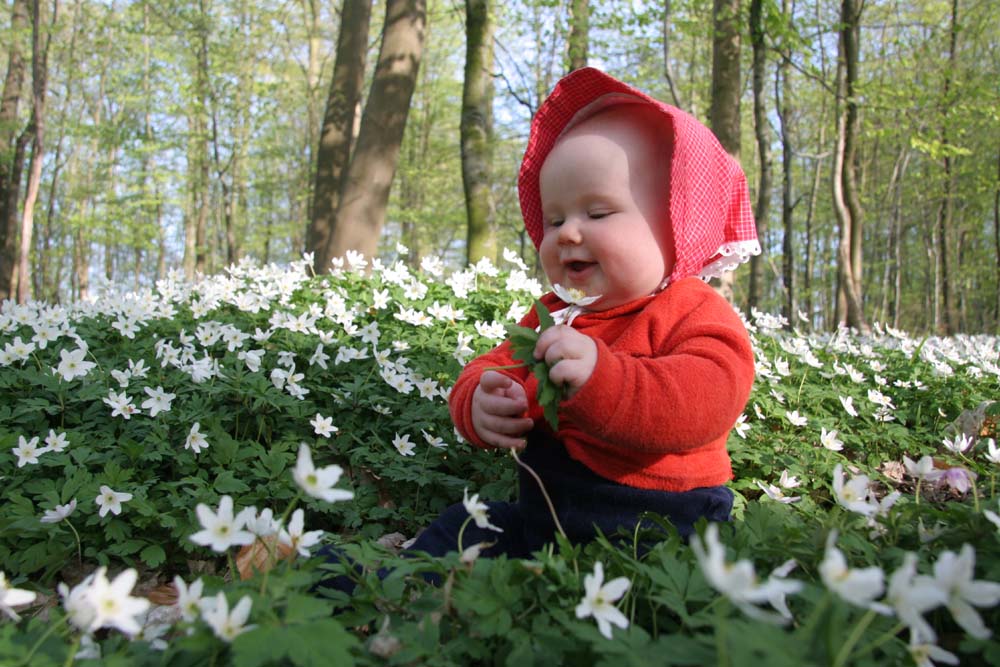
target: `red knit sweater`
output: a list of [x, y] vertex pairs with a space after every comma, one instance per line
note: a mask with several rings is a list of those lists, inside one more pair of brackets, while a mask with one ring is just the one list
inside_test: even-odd
[[[629, 486], [678, 492], [727, 482], [732, 476], [730, 460], [725, 446], [728, 434], [746, 404], [754, 377], [754, 359], [747, 331], [729, 304], [699, 278], [685, 278], [654, 295], [605, 311], [579, 314], [572, 327], [596, 340], [599, 356], [592, 376], [574, 396], [560, 404], [558, 437], [572, 457], [603, 477]], [[452, 418], [460, 433], [477, 447], [488, 447], [475, 433], [471, 419], [472, 398], [484, 368], [514, 363], [509, 340], [469, 363], [460, 375], [448, 399]], [[529, 401], [528, 415], [535, 420], [535, 429], [549, 429], [536, 400], [537, 381], [527, 368], [502, 371], [524, 385]], [[546, 294], [541, 301], [553, 311], [566, 306], [553, 294]], [[534, 308], [520, 323], [532, 329], [539, 324]]]

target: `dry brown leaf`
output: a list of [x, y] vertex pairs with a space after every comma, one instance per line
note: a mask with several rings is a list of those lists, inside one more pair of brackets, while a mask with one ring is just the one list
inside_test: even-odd
[[255, 573], [268, 571], [273, 568], [278, 560], [294, 560], [295, 553], [290, 546], [279, 542], [277, 534], [263, 538], [258, 538], [255, 542], [240, 549], [236, 558], [236, 566], [242, 580], [250, 579]]

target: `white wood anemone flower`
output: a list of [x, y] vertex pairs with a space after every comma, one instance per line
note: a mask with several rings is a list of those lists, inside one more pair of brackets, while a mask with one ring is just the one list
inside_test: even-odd
[[602, 298], [603, 295], [588, 296], [582, 290], [571, 288], [567, 289], [557, 283], [553, 285], [553, 291], [558, 298], [569, 305], [565, 308], [551, 313], [553, 319], [556, 324], [565, 324], [570, 327], [574, 319], [581, 313], [586, 311], [587, 307]]
[[619, 577], [604, 584], [604, 572], [602, 563], [598, 561], [594, 565], [594, 572], [585, 576], [584, 581], [585, 595], [575, 609], [576, 616], [581, 619], [593, 616], [602, 635], [608, 639], [612, 639], [612, 624], [624, 630], [628, 627], [629, 621], [624, 615], [613, 603], [620, 599], [629, 589], [631, 582], [625, 577]]
[[[783, 614], [768, 611], [756, 606], [768, 602], [780, 610], [788, 608], [783, 604], [785, 595], [799, 592], [802, 587], [802, 582], [786, 579], [782, 576], [773, 576], [763, 583], [758, 580], [753, 564], [748, 560], [742, 559], [730, 564], [726, 559], [726, 551], [718, 536], [718, 525], [713, 523], [705, 529], [704, 540], [695, 533], [691, 538], [691, 545], [706, 580], [710, 585], [736, 605], [743, 613], [755, 619], [784, 625], [790, 619]], [[776, 606], [774, 601], [781, 601]]]

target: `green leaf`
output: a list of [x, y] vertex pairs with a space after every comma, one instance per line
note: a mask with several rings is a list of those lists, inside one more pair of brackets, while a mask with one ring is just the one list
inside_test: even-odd
[[240, 493], [251, 490], [247, 484], [236, 478], [235, 474], [231, 471], [224, 471], [217, 476], [213, 484], [216, 491], [223, 494]]
[[155, 568], [165, 562], [166, 558], [166, 554], [162, 547], [156, 544], [145, 547], [140, 553], [141, 560], [150, 567]]

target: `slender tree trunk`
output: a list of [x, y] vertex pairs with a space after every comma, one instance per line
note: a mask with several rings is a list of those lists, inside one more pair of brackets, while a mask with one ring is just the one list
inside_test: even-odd
[[466, 0], [466, 56], [463, 87], [463, 101], [460, 127], [462, 171], [467, 217], [467, 262], [471, 264], [483, 257], [496, 261], [496, 240], [493, 228], [494, 207], [491, 189], [493, 83], [492, 78], [493, 52], [491, 8], [489, 0]]
[[[711, 85], [710, 127], [724, 148], [736, 159], [740, 160], [740, 28], [739, 24], [740, 0], [715, 0], [713, 12], [712, 70]], [[718, 291], [732, 303], [734, 297], [732, 272], [728, 272], [719, 279]]]
[[938, 237], [938, 259], [940, 278], [941, 299], [940, 318], [936, 323], [937, 329], [947, 335], [954, 333], [954, 316], [952, 312], [949, 261], [949, 247], [948, 234], [952, 224], [953, 200], [952, 193], [953, 185], [952, 158], [949, 150], [949, 137], [950, 109], [952, 104], [951, 77], [957, 65], [957, 43], [959, 27], [958, 20], [959, 0], [951, 0], [951, 15], [949, 55], [948, 65], [945, 69], [942, 93], [942, 119], [940, 131], [940, 141], [944, 151], [942, 162], [944, 174], [944, 189], [938, 209], [936, 233]]
[[573, 71], [587, 66], [589, 45], [589, 0], [571, 0], [570, 9], [570, 33], [568, 43], [568, 66], [567, 71]]
[[993, 207], [994, 229], [994, 247], [996, 262], [995, 270], [996, 282], [996, 286], [994, 310], [994, 327], [996, 333], [1000, 333], [1000, 149], [998, 149], [997, 156], [997, 181], [995, 187]]
[[426, 0], [387, 0], [385, 24], [379, 54], [370, 94], [363, 113], [356, 149], [347, 171], [339, 209], [330, 244], [332, 258], [352, 249], [373, 257], [377, 252], [379, 236], [384, 223], [389, 194], [396, 168], [407, 117], [421, 59], [426, 18]]
[[[792, 100], [793, 95], [791, 81], [791, 52], [787, 51], [782, 54], [776, 78], [776, 87], [777, 111], [781, 127], [782, 165], [783, 176], [782, 180], [783, 278], [785, 286], [785, 315], [790, 323], [795, 321], [798, 309], [798, 290], [794, 247], [793, 186], [794, 135], [792, 126], [794, 111]], [[791, 27], [791, 13], [788, 0], [783, 0], [782, 7], [783, 14], [789, 17], [789, 27]]]
[[306, 237], [306, 251], [314, 253], [314, 271], [320, 274], [329, 270], [332, 257], [332, 249], [329, 244], [335, 222], [343, 180], [350, 158], [350, 150], [354, 136], [356, 114], [363, 87], [371, 11], [371, 2], [344, 2], [337, 42], [334, 69], [329, 91], [317, 155], [312, 214]]
[[16, 296], [15, 287], [18, 254], [17, 247], [18, 221], [17, 215], [24, 155], [24, 144], [18, 141], [18, 110], [22, 94], [26, 66], [23, 54], [21, 37], [28, 25], [28, 0], [14, 0], [11, 10], [10, 43], [8, 51], [7, 67], [0, 105], [0, 300]]
[[837, 135], [832, 182], [834, 208], [841, 231], [838, 252], [838, 297], [840, 320], [848, 326], [866, 332], [868, 327], [864, 317], [861, 290], [860, 267], [855, 265], [855, 249], [860, 248], [861, 210], [856, 191], [855, 149], [858, 129], [858, 112], [856, 98], [856, 86], [859, 51], [858, 36], [861, 8], [855, 0], [843, 0], [841, 10], [841, 25], [838, 56], [837, 79]]
[[[34, 212], [40, 185], [44, 154], [44, 144], [46, 125], [47, 61], [48, 49], [50, 42], [50, 35], [46, 35], [43, 42], [40, 0], [32, 0], [31, 6], [32, 20], [32, 86], [33, 90], [32, 105], [32, 154], [24, 208], [22, 213], [18, 275], [17, 302], [24, 303], [31, 297], [31, 280], [30, 257]], [[52, 23], [54, 27], [58, 12], [58, 0], [54, 0], [52, 12]]]
[[671, 8], [671, 0], [665, 0], [662, 25], [662, 34], [664, 69], [664, 75], [669, 87], [673, 104], [679, 108], [683, 108], [676, 86], [672, 68], [672, 61], [670, 52], [671, 38], [671, 19], [672, 15]]
[[[750, 11], [750, 33], [753, 57], [752, 62], [752, 76], [754, 129], [757, 143], [759, 163], [759, 173], [757, 197], [754, 214], [758, 236], [763, 242], [767, 232], [772, 182], [772, 168], [766, 104], [764, 98], [764, 94], [767, 64], [767, 55], [763, 17], [763, 0], [751, 0]], [[759, 307], [760, 296], [763, 285], [763, 272], [764, 264], [762, 255], [757, 255], [750, 258], [749, 281], [746, 303], [747, 312]]]

